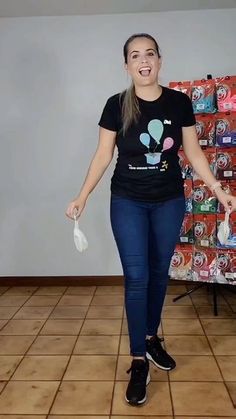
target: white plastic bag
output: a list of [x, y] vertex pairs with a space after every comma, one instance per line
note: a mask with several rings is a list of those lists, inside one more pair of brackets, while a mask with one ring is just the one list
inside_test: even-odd
[[74, 216], [75, 223], [74, 224], [74, 242], [76, 247], [79, 252], [82, 252], [88, 248], [88, 242], [84, 234], [80, 229], [79, 226], [78, 221], [76, 218], [76, 216]]
[[224, 221], [221, 222], [219, 226], [218, 231], [217, 237], [220, 243], [220, 244], [224, 245], [226, 244], [230, 234], [229, 219], [229, 213], [227, 212], [225, 212], [225, 217]]

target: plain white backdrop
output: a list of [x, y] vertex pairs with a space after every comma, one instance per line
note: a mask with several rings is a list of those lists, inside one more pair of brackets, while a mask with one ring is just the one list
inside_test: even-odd
[[88, 238], [89, 249], [80, 255], [73, 244], [73, 223], [66, 219], [64, 214], [68, 203], [78, 192], [97, 144], [98, 134], [98, 120], [108, 97], [124, 89], [130, 84], [123, 66], [122, 48], [125, 41], [132, 33], [147, 32], [157, 38], [161, 48], [163, 59], [160, 81], [165, 86], [172, 80], [185, 80], [205, 77], [209, 72], [214, 76], [235, 74], [236, 9], [140, 14], [24, 18], [0, 18], [0, 148], [0, 276], [67, 275], [118, 275], [122, 273], [118, 256], [111, 230], [109, 218], [110, 182], [115, 160], [90, 197], [86, 209], [81, 218], [80, 226]]

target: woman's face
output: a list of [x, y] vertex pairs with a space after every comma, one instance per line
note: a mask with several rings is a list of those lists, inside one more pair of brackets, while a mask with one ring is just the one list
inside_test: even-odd
[[136, 86], [147, 86], [152, 85], [156, 83], [158, 78], [158, 74], [161, 66], [161, 60], [158, 56], [155, 46], [152, 40], [144, 37], [134, 39], [128, 46], [127, 64], [125, 66], [133, 81]]

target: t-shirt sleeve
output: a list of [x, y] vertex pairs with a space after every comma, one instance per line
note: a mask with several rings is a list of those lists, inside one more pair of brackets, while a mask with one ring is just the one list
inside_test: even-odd
[[196, 124], [196, 119], [194, 114], [193, 109], [192, 103], [190, 99], [187, 95], [183, 93], [183, 100], [182, 119], [182, 125], [183, 127], [187, 127], [192, 126]]
[[118, 124], [119, 104], [119, 99], [116, 94], [116, 96], [112, 97], [108, 99], [102, 112], [102, 114], [98, 123], [98, 125], [106, 129], [116, 132], [118, 132], [119, 129]]

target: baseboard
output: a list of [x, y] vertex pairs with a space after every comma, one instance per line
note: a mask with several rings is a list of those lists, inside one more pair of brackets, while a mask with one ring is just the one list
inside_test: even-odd
[[[114, 275], [110, 276], [18, 276], [0, 277], [0, 286], [90, 286], [123, 285], [124, 279], [122, 275]], [[180, 284], [185, 285], [191, 283], [190, 281], [186, 281], [170, 280], [170, 284]]]

